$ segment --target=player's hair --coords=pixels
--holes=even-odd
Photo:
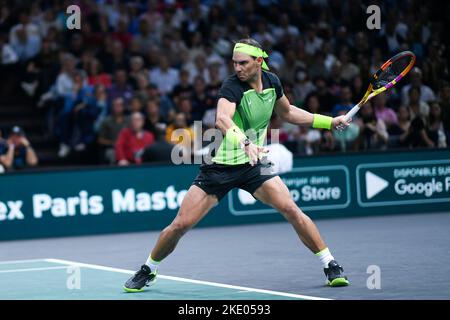
[[[242,43],[257,47],[261,49],[263,49],[260,43],[254,39],[252,38],[244,38],[239,40],[235,43]]]
[[[262,46],[259,42],[252,38],[244,38],[237,41],[235,42],[238,43],[242,43],[246,44],[259,48],[263,50]],[[257,58],[253,57],[251,58],[255,59]]]

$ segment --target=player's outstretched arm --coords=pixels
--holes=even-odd
[[[280,99],[278,99],[275,105],[275,111],[282,120],[288,122],[299,125],[306,126],[313,126],[314,128],[329,129],[336,129],[340,124],[344,128],[348,127],[350,121],[346,121],[344,116],[339,116],[334,118],[318,114],[313,114],[307,111],[292,105],[290,103],[286,96],[283,95]]]
[[[235,112],[236,108],[236,104],[232,102],[231,102],[224,98],[220,98],[218,101],[216,117],[216,127],[225,135],[228,129],[229,129],[237,125],[233,122],[232,118]]]
[[[251,142],[240,128],[236,125],[232,119],[236,108],[236,104],[231,102],[224,98],[220,98],[218,102],[216,118],[216,126],[233,146],[236,147],[241,147],[244,151],[249,157],[251,166],[256,164],[261,153],[266,153],[269,151],[265,148],[257,145]]]

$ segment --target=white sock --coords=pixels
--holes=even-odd
[[[318,256],[324,267],[324,268],[328,268],[328,263],[333,260],[334,260],[334,258],[331,254],[328,248],[328,247],[315,254],[317,256]]]
[[[158,268],[160,261],[156,261],[151,258],[151,255],[149,255],[149,256],[145,263],[148,267],[150,267],[152,273],[156,272]]]

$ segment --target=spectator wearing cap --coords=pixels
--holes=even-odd
[[[22,169],[26,167],[32,167],[38,165],[38,158],[30,143],[26,137],[24,132],[21,127],[15,126],[11,131],[7,140],[6,143],[0,139],[0,164],[8,170],[15,170]]]
[[[133,163],[138,164],[142,163],[142,156],[146,147],[154,143],[155,139],[152,133],[144,129],[144,117],[140,112],[136,112],[131,115],[130,126],[121,130],[117,141],[115,145],[116,157],[119,166],[125,166]]]

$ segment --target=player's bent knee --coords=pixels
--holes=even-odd
[[[191,230],[192,224],[187,220],[176,220],[172,222],[170,226],[170,230],[175,233],[181,235],[185,234],[190,228]]]
[[[278,210],[289,220],[297,218],[302,212],[301,211],[293,201],[291,202],[292,201],[288,202],[279,207]]]

